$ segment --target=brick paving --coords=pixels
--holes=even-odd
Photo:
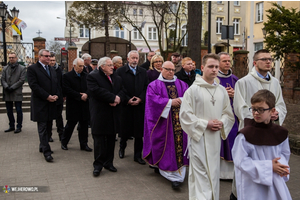
[[[115,173],[103,169],[99,177],[96,178],[92,176],[93,166],[93,153],[80,151],[77,133],[75,130],[68,146],[69,150],[65,151],[60,148],[57,131],[53,127],[53,136],[54,142],[50,144],[53,151],[54,163],[48,163],[44,160],[43,156],[38,150],[38,136],[36,123],[30,121],[30,113],[24,113],[23,127],[22,132],[18,134],[11,133],[4,133],[4,130],[8,128],[8,120],[6,114],[0,114],[0,182],[2,186],[6,185],[13,186],[48,186],[48,192],[30,193],[21,192],[17,193],[11,193],[6,194],[0,191],[0,199],[41,199],[45,200],[52,199],[72,199],[123,200],[184,200],[188,199],[188,189],[187,178],[179,191],[172,190],[170,182],[159,175],[154,173],[147,165],[143,166],[133,161],[133,141],[129,140],[124,159],[118,158],[118,141],[116,145],[114,165],[119,171]],[[300,156],[291,155],[290,163],[291,171],[291,177],[288,186],[294,200],[300,200],[300,192],[299,188],[300,174]],[[221,181],[220,188],[220,200],[228,200],[231,189],[231,182]],[[89,141],[88,145],[93,149],[93,142],[89,129]]]

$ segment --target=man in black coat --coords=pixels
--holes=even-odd
[[[73,66],[74,66],[73,70],[63,75],[63,92],[66,97],[66,115],[67,123],[64,132],[62,136],[61,145],[62,150],[68,150],[67,144],[68,144],[72,135],[74,128],[79,121],[80,127],[78,130],[78,136],[80,144],[80,149],[91,152],[93,150],[87,146],[88,141],[88,120],[90,119],[89,108],[87,85],[86,81],[87,73],[83,72],[84,64],[83,60],[80,58],[76,58],[73,62]]]
[[[56,101],[57,109],[56,125],[58,134],[59,135],[59,139],[61,142],[61,138],[63,133],[64,128],[63,121],[62,112],[63,108],[63,104],[64,100],[63,101],[62,86],[62,71],[60,66],[56,63],[55,54],[54,52],[50,52],[51,58],[50,56],[50,61],[49,66],[53,68],[54,68],[55,71],[57,76],[58,86],[58,100]],[[51,130],[49,137],[49,142],[53,142],[52,136],[52,132]]]
[[[91,55],[86,53],[82,55],[82,59],[84,60],[84,65],[83,72],[87,73],[88,74],[93,71],[93,68],[91,66],[91,60],[92,62],[91,57]]]
[[[116,72],[122,79],[122,83],[124,88],[124,92],[126,95],[124,102],[122,103],[121,126],[120,135],[121,135],[119,155],[120,158],[124,158],[125,150],[127,145],[127,141],[130,136],[134,136],[135,139],[134,144],[134,160],[140,164],[145,164],[145,162],[142,158],[143,140],[144,115],[145,107],[145,99],[146,91],[148,83],[147,71],[143,68],[137,66],[139,58],[139,55],[137,51],[130,51],[128,54],[128,64],[118,69]]]
[[[53,68],[49,67],[50,57],[50,51],[43,49],[39,51],[39,61],[35,64],[28,67],[27,72],[28,83],[32,91],[31,96],[31,120],[37,122],[40,142],[39,150],[43,152],[46,161],[50,162],[54,159],[51,155],[52,151],[48,142],[48,135],[51,130],[52,126],[52,120],[56,118],[56,102],[58,99],[58,85],[56,73]]]
[[[113,164],[116,132],[116,128],[119,126],[120,104],[121,100],[125,99],[125,95],[122,89],[122,81],[120,77],[113,73],[114,67],[112,61],[109,57],[104,57],[99,60],[98,65],[99,67],[89,74],[87,78],[87,85],[89,90],[90,96],[89,102],[91,118],[92,135],[94,140],[94,162],[93,164],[94,168],[93,175],[98,177],[103,167],[108,170],[114,172],[118,171]]]
[[[193,69],[193,62],[191,58],[187,57],[182,60],[182,67],[180,71],[175,74],[176,75],[178,79],[183,81],[189,85],[189,88],[192,85],[195,80],[196,74],[194,70]]]
[[[151,51],[150,51],[147,56],[147,58],[146,62],[141,65],[140,67],[145,68],[143,69],[149,70],[150,64],[152,58],[155,54],[155,52]]]

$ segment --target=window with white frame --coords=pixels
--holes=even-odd
[[[216,24],[216,32],[217,34],[221,34],[221,27],[223,22],[223,18],[221,17],[217,17]]]
[[[240,2],[238,1],[233,1],[234,6],[239,6],[240,4]]]
[[[116,26],[115,29],[115,37],[121,38],[124,39],[125,38],[124,34],[124,30],[121,30],[119,26]]]
[[[238,35],[241,33],[239,32],[240,26],[240,19],[236,18],[235,17],[233,21],[234,35]]]
[[[180,45],[184,46],[187,46],[188,42],[188,34],[186,34],[182,40],[182,44]],[[184,25],[181,30],[182,34],[182,36],[187,32],[186,25]]]
[[[254,50],[255,52],[259,50],[263,49],[263,42],[258,42],[260,43],[254,43]]]
[[[172,2],[170,5],[170,10],[174,13],[178,12],[177,11],[177,5],[178,7],[177,2]]]
[[[222,1],[217,1],[217,4],[222,4]]]
[[[143,16],[143,9],[139,9],[139,15],[142,16]]]
[[[133,36],[133,39],[136,40],[142,40],[142,37],[138,30],[135,28],[134,28],[132,32]],[[142,30],[141,31],[142,33]]]
[[[256,6],[256,22],[262,22],[263,20],[263,2],[259,2],[261,3],[257,3]]]
[[[148,40],[157,40],[157,31],[155,27],[148,27]]]
[[[137,15],[137,9],[133,9],[133,15]]]
[[[86,29],[84,25],[80,25],[79,30],[79,36],[82,38],[88,38],[89,36],[89,30],[87,27]]]

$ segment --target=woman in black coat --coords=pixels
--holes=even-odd
[[[119,127],[120,104],[121,100],[123,100],[125,96],[122,90],[122,81],[120,77],[113,73],[114,66],[110,58],[104,57],[99,60],[98,65],[99,67],[89,74],[87,78],[87,85],[89,90],[90,98],[90,107],[92,135],[94,140],[94,162],[93,164],[94,168],[93,175],[98,177],[103,167],[109,170],[109,171],[116,172],[117,170],[113,165],[115,142],[116,132],[117,132],[116,128]]]

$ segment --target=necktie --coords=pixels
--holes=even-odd
[[[46,65],[45,67],[46,71],[50,77],[50,73],[49,66]]]
[[[132,68],[133,74],[136,75],[136,69],[134,68]]]
[[[110,76],[107,75],[108,78],[111,83],[112,83],[112,81],[110,77]]]
[[[87,66],[85,66],[87,73],[89,73],[89,70]]]

